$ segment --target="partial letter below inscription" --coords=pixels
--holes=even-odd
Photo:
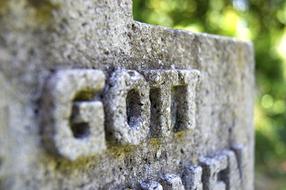
[[[202,177],[202,168],[199,166],[187,166],[189,167],[185,167],[184,171],[182,176],[184,185],[186,189],[187,190],[203,190]]]
[[[161,180],[161,184],[162,184],[164,190],[185,190],[185,188],[184,187],[180,176],[173,174],[167,174],[163,176]]]
[[[238,190],[243,189],[243,181],[242,177],[240,173],[241,169],[240,165],[241,165],[243,158],[238,155],[232,150],[225,149],[216,153],[214,156],[208,157],[202,157],[199,161],[199,165],[191,165],[185,166],[183,171],[182,171],[181,175],[173,174],[164,174],[160,177],[158,181],[150,180],[145,180],[140,183],[141,188],[146,190],[152,189],[177,190]],[[242,152],[242,145],[240,148],[236,148],[236,150]]]

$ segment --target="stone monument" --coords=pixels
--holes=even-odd
[[[254,70],[253,48],[251,44],[230,38],[206,34],[199,34],[140,23],[132,19],[132,0],[0,0],[0,177],[0,189],[138,189],[149,190],[153,189],[180,190],[254,190],[253,180],[254,136],[253,124]]]

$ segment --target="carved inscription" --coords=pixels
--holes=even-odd
[[[244,151],[242,146],[238,147],[233,147],[232,150],[224,150],[220,152],[214,156],[208,157],[202,157],[200,160],[199,165],[192,165],[185,167],[181,175],[169,174],[163,175],[160,180],[156,181],[152,180],[146,180],[140,183],[141,189],[146,190],[153,189],[182,190],[238,190],[242,188],[243,180],[242,175],[239,174],[241,169],[241,163],[243,159],[242,154],[235,154],[235,152],[242,152]]]
[[[168,135],[170,132],[175,131],[194,128],[195,124],[195,91],[196,83],[198,82],[199,72],[195,70],[153,70],[143,71],[143,74],[149,83],[150,87],[151,113],[151,131],[153,136],[161,136]]]
[[[44,116],[44,135],[45,141],[48,147],[60,155],[68,159],[73,160],[81,156],[86,156],[90,154],[98,153],[106,149],[105,142],[105,132],[108,140],[121,144],[127,144],[136,145],[151,137],[167,136],[172,132],[189,129],[195,127],[195,91],[196,85],[199,79],[199,72],[196,70],[151,70],[138,72],[133,70],[115,70],[107,80],[103,71],[89,69],[85,70],[69,70],[59,71],[52,75],[47,83],[43,98],[44,113],[50,113]]]
[[[199,77],[199,72],[195,70],[151,70],[138,72],[133,70],[116,70],[108,78],[102,71],[96,70],[74,70],[57,71],[48,79],[45,89],[43,99],[43,113],[49,113],[43,115],[44,139],[47,146],[59,155],[72,161],[79,157],[102,152],[106,149],[106,140],[121,144],[129,144],[136,145],[152,137],[164,137],[181,130],[191,129],[195,127],[195,90]],[[237,190],[242,188],[244,178],[241,167],[245,165],[244,151],[242,146],[236,145],[229,150],[224,150],[215,155],[201,157],[198,161],[198,165],[185,166],[181,174],[168,173],[160,176],[159,181],[145,180],[140,183],[140,188],[144,190],[154,189],[179,190]]]
[[[104,120],[104,110],[102,102],[97,99],[96,95],[102,91],[105,85],[105,76],[102,71],[94,70],[67,70],[63,71],[59,71],[51,77],[46,86],[43,103],[45,111],[42,113],[49,113],[44,115],[43,114],[45,128],[44,129],[44,140],[49,148],[58,154],[68,159],[73,160],[81,156],[85,156],[100,152],[106,149],[105,141]]]
[[[182,181],[180,177],[180,176],[173,174],[167,174],[163,176],[161,182],[162,185],[164,190],[175,190],[173,189],[180,190],[184,190],[184,185],[183,187]]]
[[[189,167],[185,167],[184,171],[182,176],[185,188],[189,190],[201,190],[203,189],[202,180],[202,168],[199,166],[187,166]]]
[[[203,169],[203,177],[202,181],[204,182],[204,189],[207,190],[224,190],[226,189],[226,185],[224,181],[222,180],[223,172],[226,170],[227,166],[227,157],[225,154],[221,154],[213,158],[211,158],[205,157],[200,160],[200,163]]]
[[[107,131],[112,138],[117,142],[121,144],[130,144],[137,145],[148,137],[149,132],[150,114],[149,86],[143,76],[135,71],[119,70],[114,72],[108,81],[108,85],[104,99],[106,111],[108,118],[106,121],[107,125]]]
[[[240,155],[236,156],[235,152],[233,151],[226,150],[222,153],[227,156],[228,166],[224,173],[223,174],[225,175],[221,176],[226,185],[226,189],[231,190],[240,190],[242,186],[242,176],[240,173],[240,167],[242,156]],[[236,150],[241,151],[241,149],[233,149]],[[236,160],[239,159],[241,160]]]
[[[145,180],[147,181],[143,181],[140,185],[142,190],[163,190],[163,188],[161,184],[155,181],[149,180]]]

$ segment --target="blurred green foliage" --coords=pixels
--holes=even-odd
[[[256,164],[258,169],[263,169],[270,175],[285,175],[286,171],[286,1],[282,0],[217,0],[215,1],[207,0],[133,0],[133,9],[134,19],[143,22],[170,27],[178,29],[186,29],[195,32],[204,32],[235,37],[244,40],[249,40],[253,41],[255,48],[256,70],[257,96],[255,111],[256,139]]]

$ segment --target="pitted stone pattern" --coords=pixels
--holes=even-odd
[[[52,135],[63,137],[62,133],[68,132],[72,131],[73,137],[65,138],[76,141],[84,142],[91,137],[98,148],[98,152],[105,149],[105,132],[102,130],[107,130],[108,141],[122,145],[127,144],[136,145],[144,141],[153,137],[165,137],[170,136],[170,132],[177,132],[178,126],[184,129],[194,125],[195,111],[195,87],[198,81],[199,72],[195,70],[154,70],[149,72],[144,71],[142,76],[138,71],[130,70],[118,70],[113,72],[107,80],[107,85],[104,86],[105,75],[101,71],[89,69],[77,70],[59,71],[51,76],[47,83],[46,88],[47,93],[43,93],[43,105],[44,109],[51,112],[47,117],[44,113],[45,131],[44,137],[50,138],[47,142],[55,145],[57,152],[61,152],[67,148],[64,145],[58,145],[61,141],[55,139]],[[81,156],[88,156],[88,150],[89,146],[82,147],[85,153],[80,153],[77,147],[70,146],[68,149],[74,157],[70,156],[64,156],[69,159],[73,160]],[[154,93],[154,88],[160,89],[158,94]],[[90,155],[93,155],[94,151],[90,151]],[[104,107],[101,101],[104,100]],[[109,118],[104,118],[105,114]],[[69,153],[59,153],[65,155]],[[87,84],[82,83],[86,80]],[[55,111],[60,110],[59,114]],[[150,109],[152,115],[150,118]],[[51,128],[54,132],[50,132]]]
[[[203,190],[202,173],[202,167],[198,166],[188,166],[184,169],[182,177],[184,185],[186,190]]]
[[[200,165],[191,165],[185,166],[180,176],[172,173],[163,174],[158,181],[150,180],[146,180],[140,183],[141,188],[162,188],[168,190],[203,190],[207,189],[214,190],[235,190],[243,188],[243,182],[244,180],[240,174],[241,168],[240,169],[242,159],[243,159],[240,155],[236,155],[234,151],[229,149],[225,149],[218,152],[213,156],[205,156],[200,159]],[[235,147],[240,151],[244,148],[240,145]]]
[[[178,86],[175,86],[175,97],[173,101],[173,104],[177,104],[175,106],[177,110],[176,115],[176,121],[173,125],[176,131],[179,131],[187,129],[192,129],[196,126],[195,119],[196,106],[195,102],[196,94],[196,88],[200,78],[200,72],[197,70],[178,70]]]
[[[169,132],[193,128],[195,125],[195,104],[196,88],[199,78],[199,71],[195,70],[148,70],[142,72],[150,86],[151,114],[151,130],[152,136],[167,136],[171,133]]]
[[[162,185],[164,190],[185,190],[184,185],[183,187],[182,181],[180,177],[180,176],[173,174],[166,174],[162,177],[161,182]]]
[[[172,129],[171,122],[171,118],[172,96],[171,92],[173,85],[178,83],[178,76],[176,70],[150,70],[148,71],[144,71],[142,72],[150,86],[150,90],[151,112],[151,128],[152,136],[165,136],[171,133]]]
[[[65,70],[59,71],[52,75],[47,83],[43,98],[43,114],[44,140],[49,149],[66,158],[72,160],[74,160],[82,156],[86,156],[99,153],[106,149],[105,141],[104,122],[104,116],[103,105],[101,101],[96,99],[95,95],[102,92],[105,85],[105,76],[102,71],[94,70],[76,70]]]
[[[198,157],[205,156],[211,157],[226,147],[235,152],[242,181],[241,190],[254,190],[254,143],[253,112],[255,89],[253,47],[250,43],[231,38],[171,29],[138,22],[132,19],[132,0],[75,0],[5,0],[1,3],[0,36],[0,116],[0,189],[60,190],[65,189],[136,189],[142,179],[151,179],[160,182],[161,173],[181,174],[184,167],[192,164],[201,166],[198,162]],[[75,145],[67,156],[60,150],[62,145],[55,142],[84,141],[91,137],[89,122],[84,110],[93,109],[94,102],[101,103],[101,93],[93,99],[78,97],[70,101],[68,108],[60,103],[52,106],[54,89],[53,84],[43,93],[48,78],[56,73],[72,69],[91,69],[100,70],[110,77],[115,70],[133,70],[143,75],[142,70],[199,70],[201,79],[196,88],[196,98],[194,104],[196,108],[194,125],[186,125],[192,130],[185,130],[171,122],[171,128],[175,127],[176,133],[156,138],[164,133],[159,126],[153,132],[157,135],[150,134],[151,138],[134,146],[122,146],[109,140],[116,141],[114,136],[105,134],[107,150],[85,154],[71,153],[77,149],[82,151]],[[54,107],[66,113],[65,117],[59,118],[53,116]],[[63,129],[68,133],[67,138],[53,138]],[[55,128],[54,122],[64,120],[64,125]],[[56,96],[69,98],[67,90]],[[233,144],[241,144],[244,149],[234,149]],[[127,106],[126,115],[136,108]],[[224,180],[227,169],[218,175]],[[105,120],[111,120],[105,111]],[[54,151],[60,158],[49,153]],[[85,102],[90,106],[79,105]],[[177,112],[172,108],[171,115]],[[131,114],[129,122],[134,121]],[[66,87],[77,82],[72,81]],[[127,98],[129,103],[135,101]],[[236,183],[231,187],[239,187]],[[41,122],[43,114],[45,119]],[[54,84],[59,83],[54,79]]]
[[[106,120],[107,132],[109,136],[113,138],[112,141],[122,144],[129,144],[136,145],[147,139],[149,134],[150,112],[149,85],[141,74],[133,70],[118,70],[113,72],[111,76],[108,81],[108,86],[105,92],[104,102],[106,110],[105,111],[109,118]]]
[[[163,188],[161,184],[155,181],[151,180],[146,180],[140,183],[140,185],[142,190],[163,190]]]
[[[224,181],[223,182],[223,177],[224,173],[223,173],[227,168],[228,164],[227,160],[227,156],[223,154],[219,154],[213,158],[204,157],[200,159],[200,163],[203,169],[203,176],[202,180],[203,182],[203,186],[205,190],[226,190],[226,185]]]

